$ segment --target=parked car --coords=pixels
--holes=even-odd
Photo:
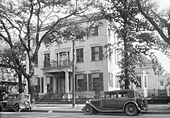
[[[110,91],[104,92],[104,96],[102,98],[96,99],[90,99],[90,100],[86,102],[86,104],[83,109],[82,109],[85,115],[88,115],[93,114],[99,112],[107,112],[122,111],[126,113],[127,115],[131,116],[138,115],[140,112],[148,109],[148,104],[147,99],[144,98],[140,96],[138,92],[134,90],[118,90],[114,91]]]
[[[7,99],[3,101],[0,102],[0,111],[5,110],[14,110],[18,112],[20,112],[22,110],[31,110],[30,95],[28,94],[23,93],[21,94],[8,94]]]

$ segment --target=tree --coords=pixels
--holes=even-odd
[[[15,70],[15,76],[16,74],[19,80],[19,93],[22,93],[23,89],[22,88],[22,74],[19,69],[13,65],[16,65],[17,67],[18,62],[19,63],[23,64],[24,69],[25,67],[24,63],[21,63],[25,60],[23,58],[25,57],[24,50],[22,46],[19,42],[16,42],[15,44],[14,42],[13,49],[3,47],[5,48],[0,52],[1,58],[1,62],[0,66],[5,68],[9,68],[13,70]],[[16,57],[17,59],[16,61],[15,59]],[[15,64],[16,62],[17,64]],[[15,55],[15,58],[14,57]]]
[[[0,64],[0,66],[11,68],[13,68],[21,74],[27,79],[28,83],[28,90],[30,94],[32,94],[30,78],[34,75],[34,70],[33,66],[40,47],[44,40],[50,36],[54,31],[54,28],[56,32],[56,30],[60,29],[61,25],[67,22],[66,18],[67,19],[73,16],[79,15],[83,13],[87,10],[91,3],[92,2],[87,2],[85,3],[77,0],[73,1],[67,0],[33,0],[25,1],[23,0],[21,4],[17,4],[11,2],[6,5],[0,4],[0,13],[1,11],[0,18],[0,26],[1,30],[0,35],[0,39],[4,41],[6,46],[12,51],[16,51],[15,50],[14,46],[16,42],[20,42],[19,43],[23,49],[27,57],[27,70],[25,70],[25,66],[16,55],[16,53],[12,54],[11,53],[12,59],[12,63],[9,65]],[[33,48],[32,43],[35,40],[36,44]]]
[[[125,89],[129,89],[130,82],[135,83],[136,83],[135,72],[136,65],[143,64],[143,61],[141,57],[143,55],[147,55],[148,51],[152,48],[156,48],[161,41],[160,40],[156,41],[155,40],[157,37],[153,34],[155,33],[151,33],[146,30],[145,29],[146,22],[140,19],[139,13],[138,6],[135,0],[111,0],[110,2],[105,4],[106,5],[101,4],[97,5],[96,6],[100,8],[102,14],[104,14],[106,18],[110,21],[115,23],[113,27],[118,35],[118,38],[121,40],[116,44],[120,45],[116,47],[115,44],[110,44],[106,45],[106,48],[108,48],[110,52],[110,46],[119,51],[122,57],[119,63],[119,67],[121,68],[121,72],[118,75],[119,79],[120,77],[120,82],[124,81],[124,86],[121,86]]]
[[[136,2],[138,6],[138,8],[140,12],[148,22],[146,26],[148,30],[156,30],[160,35],[165,42],[169,45],[170,45],[170,8],[168,9],[166,9],[160,10],[157,1],[151,0],[136,0]]]
[[[138,11],[136,9],[136,5],[134,1],[132,0],[131,1],[127,0],[114,0],[109,4],[113,4],[109,7],[111,8],[102,8],[101,6],[101,11],[106,17],[109,21],[118,23],[117,24],[117,27],[113,27],[116,28],[116,33],[118,34],[118,38],[120,39],[119,45],[121,45],[118,49],[122,56],[121,60],[119,63],[120,69],[121,67],[121,71],[118,76],[120,78],[120,82],[124,81],[125,83],[124,89],[129,89],[130,82],[133,82],[135,78],[135,70],[134,70],[137,63],[138,62],[139,62],[140,55],[140,51],[136,49],[133,45],[133,44],[136,40],[135,33],[138,28],[137,25],[138,25],[138,21],[136,17],[136,16],[138,13]]]

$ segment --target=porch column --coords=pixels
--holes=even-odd
[[[69,93],[69,72],[66,71],[65,74],[65,93]]]
[[[57,87],[56,82],[56,78],[57,77],[53,76],[53,93],[56,93],[56,85]]]
[[[43,92],[46,93],[47,93],[47,77],[44,73],[43,79],[44,77],[43,82],[44,80],[43,84],[43,88],[44,88]]]

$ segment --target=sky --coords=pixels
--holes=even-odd
[[[170,59],[168,59],[168,57],[166,55],[159,51],[155,51],[155,54],[160,62],[162,66],[166,71],[166,72],[170,73]]]
[[[165,9],[168,9],[170,6],[170,0],[153,0],[157,2],[160,8],[160,10],[163,9],[161,10]]]
[[[170,59],[168,59],[168,58],[165,54],[161,53],[163,52],[155,51],[155,56],[156,54],[158,59],[162,65],[162,68],[163,66],[165,70],[170,73]],[[170,0],[153,0],[156,1],[158,3],[160,11],[161,10],[169,9],[170,7]]]

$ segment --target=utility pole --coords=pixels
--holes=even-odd
[[[75,103],[75,41],[73,38],[72,44],[73,48],[72,46],[72,54],[73,52],[72,57],[73,57],[72,64],[72,106],[74,109]]]

